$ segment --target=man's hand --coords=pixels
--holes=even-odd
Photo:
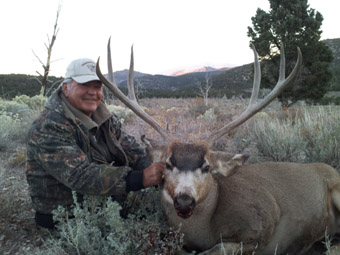
[[[147,168],[143,171],[143,184],[144,188],[145,188],[157,185],[157,184],[161,184],[163,180],[163,173],[165,168],[165,164],[160,162],[156,162],[154,163],[153,163]]]

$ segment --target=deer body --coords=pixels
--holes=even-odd
[[[184,234],[187,248],[202,251],[207,250],[223,242],[227,252],[236,251],[242,241],[244,254],[251,253],[256,250],[259,254],[269,255],[278,254],[301,254],[306,251],[317,241],[324,238],[326,229],[328,234],[333,234],[339,230],[337,218],[339,211],[340,200],[333,201],[333,193],[340,194],[340,177],[336,170],[324,164],[272,163],[260,163],[240,167],[230,176],[224,176],[220,174],[215,174],[211,182],[206,184],[212,187],[206,189],[209,193],[201,203],[197,204],[191,216],[187,219],[178,216],[173,205],[166,196],[167,191],[163,191],[163,203],[170,224],[177,227],[181,224],[181,230]]]
[[[181,230],[185,235],[185,247],[191,250],[202,251],[202,254],[217,255],[224,251],[228,254],[299,255],[307,251],[315,242],[324,238],[325,234],[330,235],[340,232],[340,176],[334,168],[322,163],[307,164],[291,163],[263,163],[243,165],[247,157],[243,155],[232,156],[223,152],[214,152],[209,149],[220,138],[241,125],[270,103],[294,80],[302,65],[302,54],[298,47],[298,57],[294,68],[286,79],[284,49],[282,44],[279,48],[281,54],[279,78],[273,90],[262,100],[258,99],[261,80],[260,64],[255,48],[252,44],[254,55],[254,78],[253,89],[248,106],[241,115],[210,135],[203,143],[187,143],[176,140],[139,106],[134,93],[133,70],[133,51],[131,51],[131,58],[128,85],[128,96],[123,95],[113,80],[108,81],[101,71],[97,61],[97,74],[105,86],[121,101],[160,134],[163,139],[162,143],[145,141],[152,160],[166,163],[162,196],[163,205],[170,224],[176,227],[181,226]],[[109,42],[108,47],[108,62],[111,67],[111,60]],[[112,68],[109,68],[109,77],[112,77]]]

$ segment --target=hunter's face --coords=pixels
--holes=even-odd
[[[66,97],[71,104],[73,106],[87,115],[90,116],[97,108],[100,105],[103,93],[102,87],[102,83],[99,81],[92,81],[85,83],[80,84],[73,80],[72,79],[72,83],[68,86],[65,82],[63,85],[63,91]]]

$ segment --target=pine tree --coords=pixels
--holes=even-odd
[[[323,17],[319,12],[309,7],[308,0],[269,0],[270,4],[270,9],[268,13],[261,9],[257,9],[256,15],[251,18],[253,27],[248,27],[248,37],[251,37],[251,42],[255,45],[262,62],[262,83],[263,87],[271,88],[275,85],[278,78],[279,56],[280,46],[283,42],[286,58],[286,73],[288,74],[293,69],[297,56],[297,47],[300,47],[303,57],[303,66],[299,76],[292,85],[283,92],[280,99],[283,104],[288,104],[288,99],[293,103],[299,100],[305,100],[311,102],[315,102],[323,97],[327,90],[329,82],[332,77],[329,67],[333,57],[330,49],[320,40],[322,32],[321,28]]]

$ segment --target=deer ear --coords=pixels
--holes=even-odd
[[[211,161],[213,165],[213,169],[212,173],[219,173],[225,176],[229,176],[235,173],[238,167],[243,165],[245,161],[249,158],[249,155],[243,154],[232,154],[220,152],[211,152],[210,157],[211,157]]]
[[[142,135],[141,140],[145,146],[145,148],[147,155],[153,163],[154,162],[165,162],[166,158],[167,151],[168,145],[166,142],[162,141],[158,141],[146,138],[144,135]]]

